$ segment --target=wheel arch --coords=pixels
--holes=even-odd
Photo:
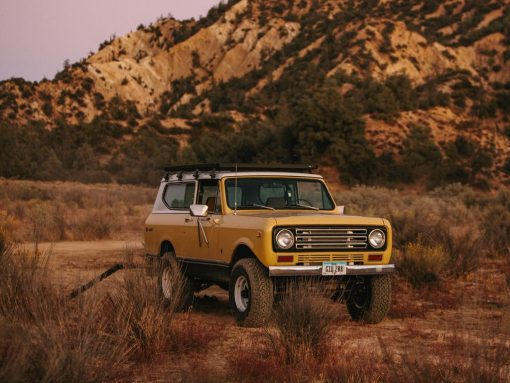
[[[172,244],[170,240],[163,240],[160,245],[159,252],[159,256],[163,256],[164,253],[170,251],[175,252],[174,246]]]
[[[252,249],[247,245],[243,243],[238,245],[237,246],[232,255],[230,263],[230,268],[232,269],[235,264],[240,260],[246,258],[251,258],[258,259]]]

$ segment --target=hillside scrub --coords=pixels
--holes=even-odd
[[[204,18],[179,22],[168,17],[130,34],[131,44],[147,45],[147,51],[132,48],[125,37],[111,38],[97,54],[66,68],[44,87],[17,78],[0,83],[0,176],[13,178],[156,184],[165,165],[193,161],[215,161],[226,158],[238,162],[312,162],[336,167],[344,184],[439,186],[457,182],[486,190],[508,179],[507,152],[498,148],[508,146],[508,136],[491,130],[508,122],[508,82],[503,74],[507,66],[510,7],[505,3],[486,0],[458,5],[415,0],[406,2],[351,2],[343,10],[326,1],[304,0],[298,3],[250,1],[245,5],[236,0],[214,6]],[[165,88],[152,82],[175,64],[174,59],[189,66],[170,78]],[[141,87],[133,93],[123,72],[134,60],[139,64],[148,58],[150,65],[134,65],[132,77]],[[219,47],[204,46],[212,25],[226,35]],[[95,67],[99,81],[88,74],[87,67],[98,62],[111,68],[108,74]],[[247,71],[237,65],[239,50],[247,52]],[[221,122],[221,127],[210,125],[211,119],[228,115],[236,117]],[[103,90],[103,82],[114,84],[115,97]],[[377,128],[382,120],[392,127],[391,132]],[[184,45],[188,54],[174,51],[177,42]],[[448,126],[455,127],[445,138],[441,132]],[[182,128],[182,123],[193,127],[192,134]],[[273,28],[278,28],[278,37],[271,36]],[[202,32],[207,38],[195,39]]]
[[[434,190],[427,194],[414,194],[379,188],[356,187],[351,190],[337,193],[335,197],[338,204],[345,205],[345,214],[366,215],[374,215],[386,218],[391,222],[393,230],[393,245],[398,256],[395,260],[399,269],[417,287],[428,281],[438,281],[447,276],[457,276],[464,275],[476,268],[483,257],[497,257],[506,256],[510,243],[509,231],[510,227],[507,215],[509,199],[508,191],[504,188],[493,194],[482,193],[456,184]],[[433,257],[437,262],[432,262]]]
[[[4,226],[7,232],[12,240],[37,243],[45,241],[111,239],[133,234],[137,236],[141,235],[144,220],[148,214],[153,203],[156,190],[141,187],[112,185],[105,184],[89,185],[66,182],[51,183],[43,182],[0,180],[0,227]]]

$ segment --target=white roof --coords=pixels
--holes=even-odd
[[[274,178],[279,177],[297,177],[301,178],[322,179],[323,177],[317,174],[303,173],[286,172],[268,171],[252,171],[248,172],[244,171],[235,172],[227,171],[221,171],[215,172],[215,177],[212,177],[210,171],[201,171],[198,175],[198,179],[220,179],[230,177],[270,177]],[[182,180],[195,180],[195,172],[182,172]],[[172,174],[169,179],[169,181],[175,181],[179,180],[176,174]],[[167,182],[164,178],[161,182]]]

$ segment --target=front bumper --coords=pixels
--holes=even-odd
[[[323,274],[323,265],[315,265],[313,266],[269,266],[269,277],[295,276],[328,276]],[[385,265],[347,265],[345,268],[345,273],[337,276],[350,275],[379,275],[391,273],[395,271],[395,265],[391,264],[387,264]]]

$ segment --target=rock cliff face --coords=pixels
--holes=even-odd
[[[308,79],[316,75],[319,82],[336,81],[339,92],[345,96],[381,93],[373,105],[361,99],[366,126],[365,134],[377,155],[390,151],[399,157],[410,130],[417,125],[427,125],[435,142],[442,147],[462,135],[490,149],[494,155],[493,172],[497,179],[506,180],[505,164],[510,154],[510,125],[508,118],[510,99],[510,9],[508,0],[386,1],[309,0],[293,1],[243,0],[230,2],[214,9],[204,19],[183,21],[164,18],[147,27],[141,26],[135,31],[103,43],[98,52],[64,69],[52,80],[32,84],[15,78],[0,83],[0,118],[6,125],[17,126],[37,121],[52,129],[59,123],[74,124],[87,123],[111,110],[113,104],[127,105],[138,117],[123,124],[135,129],[147,121],[157,119],[184,148],[187,144],[185,130],[204,116],[227,113],[236,124],[251,118],[262,120],[272,118],[271,109],[289,97],[289,83],[302,83],[303,91],[312,89],[314,84]],[[394,99],[389,107],[385,89],[370,84],[383,84],[393,78],[404,78],[412,89],[412,100]]]

